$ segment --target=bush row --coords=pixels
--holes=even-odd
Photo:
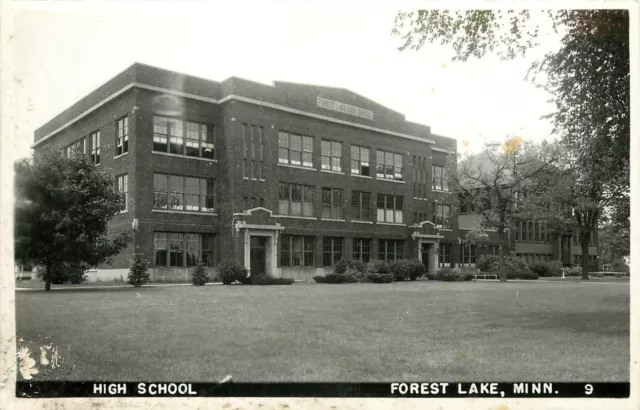
[[[367,263],[348,259],[343,259],[336,263],[333,274],[354,276],[354,282],[362,282],[367,274],[375,273],[378,274],[389,274],[393,275],[393,280],[397,281],[410,280],[415,280],[419,277],[425,276],[426,270],[423,263],[418,260],[398,260],[390,262],[382,261],[378,260]]]

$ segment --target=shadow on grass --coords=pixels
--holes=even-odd
[[[159,291],[163,289],[160,287],[149,286],[135,287],[119,287],[113,286],[91,287],[80,286],[72,288],[70,287],[62,288],[58,288],[52,287],[48,293],[76,293],[82,292],[89,293],[97,293],[110,292],[114,293],[121,292],[138,292],[142,291],[146,292]],[[27,290],[17,290],[26,293],[47,293],[44,289],[31,289]]]

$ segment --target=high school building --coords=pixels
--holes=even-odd
[[[452,266],[461,256],[454,196],[449,191],[445,167],[448,156],[456,152],[456,140],[432,134],[429,127],[407,121],[401,114],[346,89],[280,82],[267,85],[232,77],[220,83],[140,64],[133,65],[35,131],[35,153],[54,147],[67,154],[80,151],[97,166],[112,171],[115,183],[126,200],[126,208],[110,222],[110,232],[134,229],[134,242],[109,265],[99,266],[93,277],[126,277],[134,245],[138,246],[150,263],[153,280],[187,279],[192,267],[199,261],[213,267],[224,257],[235,258],[252,272],[305,279],[332,271],[334,263],[343,257],[362,260],[412,258],[421,259],[432,272],[439,266]]]

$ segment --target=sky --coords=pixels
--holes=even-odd
[[[372,7],[334,7],[277,1],[240,6],[191,1],[178,7],[173,2],[112,2],[93,5],[77,2],[60,5],[30,2],[14,3],[10,26],[4,30],[11,36],[14,97],[11,107],[15,122],[15,157],[30,156],[34,130],[129,66],[136,61],[217,81],[236,76],[269,84],[276,80],[347,88],[405,115],[407,120],[431,126],[433,133],[458,139],[458,151],[480,149],[486,140],[502,140],[511,133],[536,142],[550,137],[552,125],[539,117],[553,111],[548,94],[523,80],[532,61],[558,46],[558,38],[550,37],[527,58],[504,62],[495,57],[451,63],[453,53],[448,46],[430,45],[419,51],[397,51],[402,41],[391,34],[397,8],[369,3]]]

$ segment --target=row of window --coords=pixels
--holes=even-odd
[[[211,267],[215,266],[214,255],[214,234],[208,234],[184,233],[164,232],[154,232],[154,245],[155,267],[192,267],[201,263],[207,266]]]
[[[518,221],[515,225],[515,241],[528,242],[547,243],[552,240],[552,235],[546,223],[533,221]]]
[[[572,235],[572,242],[573,246],[580,246],[580,240],[577,234],[573,234],[575,235]],[[593,229],[590,233],[589,238],[589,245],[595,245],[595,232]]]
[[[214,212],[214,181],[211,179],[188,177],[173,175],[154,173],[153,178],[153,186],[154,196],[153,207],[157,209],[165,209],[204,212]]]
[[[100,164],[100,148],[101,144],[100,137],[100,131],[97,130],[65,147],[62,150],[64,156],[69,157],[75,154],[86,154],[90,143],[90,152],[91,162],[94,164]],[[116,156],[126,154],[129,150],[129,134],[128,115],[117,120],[116,121],[116,134],[115,138],[116,152]]]
[[[283,267],[311,267],[315,266],[315,236],[307,236],[283,235],[280,241],[280,265]],[[323,237],[322,248],[323,252],[322,256],[323,266],[333,266],[344,257],[344,238],[338,237]],[[404,240],[394,240],[380,239],[378,242],[378,260],[390,261],[403,259]],[[352,255],[353,259],[365,262],[369,262],[371,259],[372,240],[369,238],[353,238]]]
[[[215,157],[215,147],[214,143],[215,127],[211,125],[155,115],[153,118],[153,151],[170,153],[180,155],[212,159]]]

